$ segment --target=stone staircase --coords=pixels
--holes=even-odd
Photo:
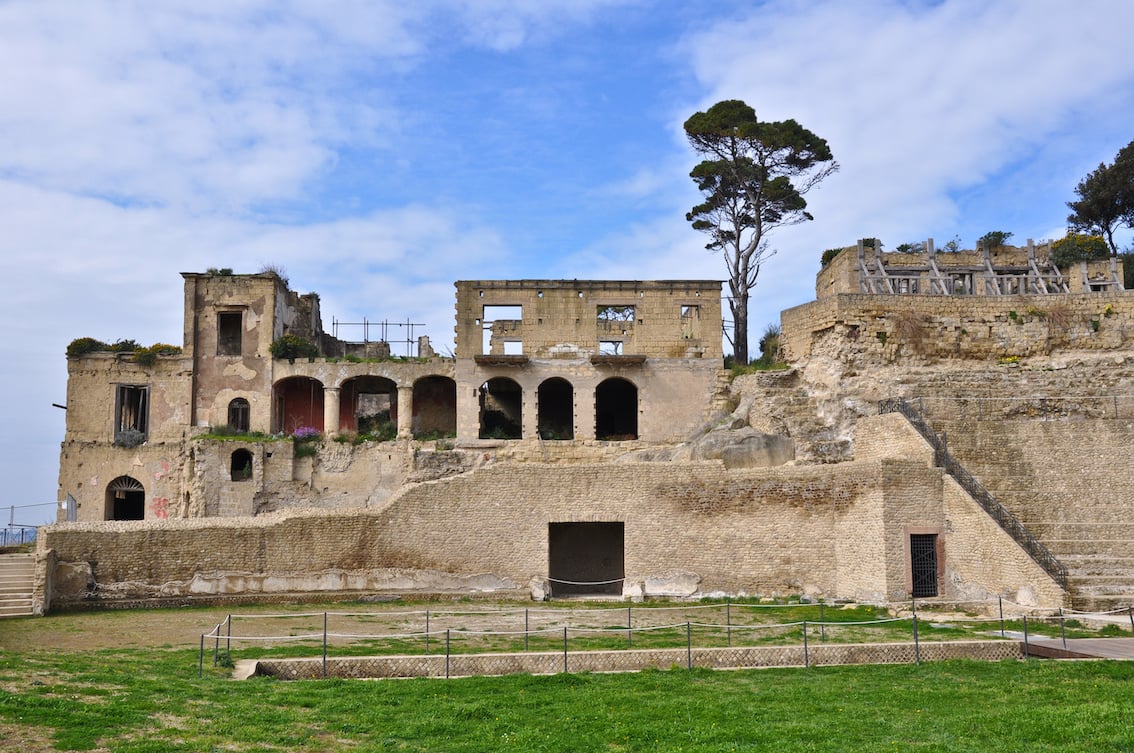
[[[8,554],[0,556],[0,617],[11,616],[25,616],[33,614],[32,610],[35,570],[35,559],[33,554]]]
[[[1066,567],[1072,608],[1085,611],[1106,611],[1134,606],[1134,511],[1129,501],[1134,495],[1126,473],[1107,472],[1101,464],[1091,468],[1092,457],[1125,457],[1119,448],[1127,445],[1129,429],[1115,422],[1086,421],[1040,422],[1022,421],[931,421],[935,430],[947,432],[949,451]]]

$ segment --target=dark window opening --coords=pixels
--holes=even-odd
[[[228,404],[227,419],[227,423],[230,428],[238,432],[247,433],[250,429],[250,403],[244,398],[235,398]]]
[[[624,522],[573,522],[569,523],[549,523],[549,574],[552,596],[562,596],[592,594],[608,594],[619,595],[623,592],[624,566]]]
[[[456,382],[449,377],[429,376],[417,380],[413,385],[412,412],[412,430],[415,438],[435,438],[456,436]]]
[[[242,352],[242,312],[219,312],[217,318],[217,355],[226,356],[240,356]]]
[[[600,440],[619,441],[637,439],[638,433],[637,419],[638,415],[638,398],[636,386],[627,380],[615,377],[606,380],[599,384],[595,393],[596,417],[596,438]]]
[[[238,449],[233,452],[230,459],[230,477],[232,481],[245,481],[252,479],[253,467],[253,457],[251,452],[246,449]]]
[[[115,442],[127,446],[137,446],[148,437],[148,386],[128,385],[118,385],[116,389],[115,432]]]
[[[481,386],[479,395],[480,409],[480,438],[511,439],[522,439],[522,388],[514,380],[504,377],[497,377],[487,381]]]
[[[573,387],[567,380],[558,377],[554,377],[545,381],[539,386],[537,394],[538,416],[538,433],[541,438],[547,440],[566,440],[573,439]]]
[[[938,595],[938,575],[937,534],[910,534],[910,554],[912,581],[911,593],[913,597],[934,597]]]
[[[120,476],[112,481],[107,488],[105,502],[105,511],[104,518],[108,520],[143,520],[145,516],[145,490],[140,482],[130,476]]]

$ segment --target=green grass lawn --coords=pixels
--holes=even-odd
[[[384,751],[987,751],[1134,751],[1134,662],[949,662],[903,665],[721,671],[675,669],[637,673],[370,681],[332,680],[285,682],[261,678],[235,682],[205,654],[204,677],[198,677],[197,639],[225,613],[198,608],[62,614],[0,622],[0,751],[78,750],[147,752]],[[305,634],[322,629],[322,610],[348,612],[357,606],[335,605],[303,605],[242,608],[238,624],[243,634]],[[862,624],[887,616],[873,607],[825,611],[827,641],[910,640],[909,620]],[[541,613],[540,624],[592,625],[601,632],[572,636],[572,649],[625,647],[626,609],[578,610]],[[774,625],[813,617],[815,608],[739,609],[733,606],[732,623],[753,627],[751,635],[738,630],[732,640],[758,644],[801,641],[800,628],[776,629]],[[358,633],[420,630],[421,607],[434,609],[432,629],[451,624],[439,603],[385,606],[389,611],[330,621]],[[997,621],[944,623],[927,611],[920,626],[923,641],[985,637],[999,628]],[[233,657],[319,655],[321,639],[273,644],[233,642]],[[344,641],[330,647],[331,655],[421,651],[420,639],[396,639]],[[672,625],[688,619],[708,621],[705,610],[682,606],[633,609],[634,626]],[[460,637],[460,651],[521,650],[522,636]],[[635,635],[634,646],[685,645],[683,626]],[[1069,636],[1131,635],[1114,625],[1091,631],[1070,620],[1063,626]],[[1059,636],[1059,622],[1029,620],[1029,631]],[[694,645],[718,644],[722,636],[702,631]],[[485,605],[475,605],[461,620],[483,621]],[[503,618],[522,625],[525,612],[504,607]],[[430,652],[445,650],[435,639]],[[555,650],[561,638],[546,639]]]
[[[519,676],[438,680],[280,682],[261,678],[237,683],[209,665],[203,678],[196,677],[197,651],[185,649],[132,649],[63,653],[41,650],[0,652],[0,750],[215,751],[943,751],[1134,751],[1134,663],[1041,661],[989,663],[963,661],[894,666],[860,666],[740,671],[673,670],[611,675]]]

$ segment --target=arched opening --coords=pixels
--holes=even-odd
[[[251,452],[246,449],[242,448],[234,451],[231,456],[230,461],[230,476],[232,481],[245,481],[252,479],[253,465],[253,457]]]
[[[293,433],[299,427],[312,427],[320,432],[324,431],[324,395],[322,382],[306,377],[289,377],[276,383],[273,388],[273,432]]]
[[[413,386],[413,404],[412,430],[415,438],[423,439],[456,436],[457,406],[456,383],[452,378],[437,376],[429,376],[418,379]]]
[[[630,381],[616,376],[605,380],[598,385],[595,392],[596,418],[596,438],[600,440],[619,441],[637,439],[638,394],[637,387]]]
[[[522,439],[522,389],[518,383],[508,377],[494,377],[481,385],[479,399],[480,405],[479,438],[512,439]]]
[[[236,432],[247,433],[250,429],[250,405],[247,399],[239,397],[229,402],[227,413],[227,425]]]
[[[573,427],[573,389],[571,383],[561,377],[552,377],[541,383],[537,391],[538,431],[541,438],[547,440],[568,440],[574,438]]]
[[[362,376],[349,379],[343,382],[340,393],[339,430],[343,432],[352,432],[383,441],[394,439],[397,435],[397,386],[393,381],[387,378],[375,376]]]
[[[145,516],[145,490],[140,482],[130,476],[120,476],[111,481],[107,488],[105,498],[105,510],[104,519],[109,520],[143,520]]]

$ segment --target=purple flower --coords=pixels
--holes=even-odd
[[[316,439],[320,437],[320,431],[313,427],[307,426],[301,426],[294,431],[292,437],[298,440],[303,440]]]

